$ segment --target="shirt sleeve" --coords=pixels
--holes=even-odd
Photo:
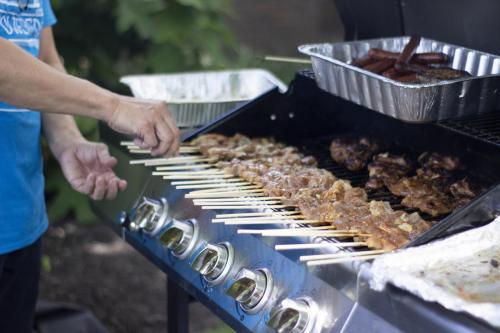
[[[43,27],[46,27],[54,25],[57,21],[51,5],[50,0],[41,0],[41,1],[43,5],[44,14],[43,21]]]

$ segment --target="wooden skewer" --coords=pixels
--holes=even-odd
[[[247,193],[240,191],[236,191],[232,192],[222,193],[200,194],[194,195],[187,194],[184,196],[186,199],[205,198],[234,198],[238,197],[244,199],[242,198],[249,197],[263,197],[266,195],[263,193]]]
[[[150,149],[143,149],[137,146],[128,146],[129,152],[135,154],[151,154],[152,150]],[[202,156],[200,155],[199,154],[199,150],[195,150],[183,148],[179,148],[179,153],[184,154],[198,154],[198,156]]]
[[[222,209],[226,210],[239,209],[263,209],[270,208],[268,209],[275,208],[286,208],[289,206],[281,205],[262,205],[248,206],[250,205],[234,206],[227,205],[225,206],[201,206],[201,208],[205,210],[212,209]]]
[[[304,217],[303,215],[285,214],[281,215],[277,214],[279,215],[265,215],[253,217],[252,216],[237,218],[239,217],[217,218],[216,218],[211,221],[216,222],[224,222],[229,221],[234,222],[257,221],[272,221],[277,219],[280,220],[289,220],[293,221],[303,219]]]
[[[187,185],[208,184],[222,184],[234,182],[241,182],[241,178],[226,178],[228,179],[216,180],[197,180],[179,181],[175,181],[171,183],[171,184],[175,186],[180,185]]]
[[[153,175],[158,176],[176,176],[207,175],[213,175],[228,174],[224,172],[219,170],[213,169],[208,169],[210,170],[189,171],[155,171],[154,170]]]
[[[203,193],[199,193],[195,194],[189,193],[185,195],[185,198],[193,199],[206,198],[216,198],[221,197],[219,198],[228,197],[232,197],[259,196],[264,196],[266,195],[259,190],[235,190],[233,191],[221,192]],[[283,208],[288,206],[283,205]]]
[[[251,185],[251,183],[245,182],[233,182],[231,183],[214,183],[210,184],[190,185],[177,185],[176,188],[179,189],[203,189],[218,188],[222,188],[234,186],[240,186]]]
[[[233,177],[230,175],[220,174],[216,174],[214,175],[198,175],[184,176],[178,175],[180,176],[161,176],[166,180],[173,180],[192,179],[190,180],[199,179],[223,179]]]
[[[122,146],[127,146],[134,145],[136,144],[132,141],[121,141],[120,144]]]
[[[275,250],[281,251],[292,250],[298,250],[317,249],[330,248],[353,247],[364,247],[368,244],[364,242],[340,242],[338,243],[315,243],[293,244],[283,244],[275,245]]]
[[[246,190],[256,190],[261,188],[259,186],[251,185],[246,185],[238,186],[234,185],[234,186],[218,188],[218,187],[214,188],[191,191],[190,194],[196,194],[211,193],[222,192]]]
[[[266,197],[244,198],[239,198],[215,198],[212,202],[212,198],[202,199],[193,199],[193,205],[211,205],[238,204],[242,205],[249,204],[267,204],[271,203],[278,204],[282,204],[281,200],[271,200]]]
[[[283,217],[291,215],[301,214],[301,212],[299,211],[272,211],[270,212],[260,212],[244,213],[240,213],[220,214],[216,215],[217,220],[218,219],[233,218],[244,217],[271,217],[269,218],[276,217]]]
[[[275,232],[277,233],[271,232],[266,232],[261,235],[264,237],[353,237],[360,236],[360,234],[354,232],[336,231],[335,230],[309,231],[303,230],[305,231],[300,231],[293,233],[291,232],[287,233]]]
[[[265,60],[270,61],[282,62],[293,63],[306,64],[310,64],[312,63],[311,60],[303,58],[292,57],[276,56],[272,56],[268,55],[270,56],[265,56]]]
[[[134,147],[139,147],[132,141],[121,141],[120,144],[121,146]],[[179,147],[181,148],[194,149],[199,150],[200,148],[196,146],[188,145],[184,144]]]
[[[228,202],[238,201],[242,200],[239,198],[208,198],[206,199],[194,199],[194,202]],[[248,197],[250,198],[245,198],[246,201],[250,201],[250,202],[254,200],[257,201],[265,201],[269,200],[270,201],[276,200],[280,200],[283,198],[281,197],[258,197],[254,198],[252,197]]]
[[[336,229],[332,226],[317,226],[315,227],[304,227],[292,228],[270,229],[264,229],[262,233],[263,234],[276,234],[274,233],[285,234],[292,233],[294,234],[298,232],[304,232],[315,231],[322,230],[320,231],[329,230],[334,230],[335,232],[350,233],[352,232],[348,230],[338,230]]]
[[[307,266],[315,266],[326,265],[342,263],[347,262],[363,261],[373,259],[381,255],[379,254],[375,254],[377,255],[372,255],[360,256],[343,258],[333,259],[320,260],[310,261],[306,262]]]
[[[292,221],[299,220],[303,219],[305,217],[302,215],[272,215],[274,216],[270,216],[242,217],[217,218],[216,218],[211,221],[220,222],[240,222],[259,221],[263,221],[284,220],[288,220]]]
[[[390,252],[387,250],[368,250],[370,251],[354,252],[345,252],[330,254],[305,255],[299,257],[299,260],[303,262],[306,261],[320,260],[329,259],[334,259],[348,257],[354,257],[367,255],[380,254]]]
[[[148,162],[155,161],[162,161],[167,160],[164,158],[154,158],[150,159],[142,159],[132,160],[129,162],[131,165],[140,164],[144,164]]]
[[[252,234],[263,235],[266,233],[271,233],[282,234],[283,231],[295,230],[299,231],[303,231],[306,229],[309,231],[320,231],[329,230],[324,228],[326,227],[308,227],[306,228],[286,229],[238,229],[238,234]]]
[[[257,206],[274,205],[278,205],[282,203],[279,201],[255,201],[251,202],[247,201],[240,201],[238,202],[224,202],[202,203],[194,203],[195,206],[202,206],[206,207],[215,206],[243,206],[252,207]]]
[[[279,229],[275,230],[269,229],[260,230],[248,229],[238,229],[238,234],[259,234],[265,237],[289,237],[300,236],[323,237],[349,237],[356,236],[359,234],[354,232],[349,231],[337,230],[300,230],[301,229],[310,229],[308,228],[297,228],[299,230],[289,229]],[[291,232],[284,232],[289,230]]]
[[[190,165],[186,165],[166,166],[161,166],[156,168],[157,171],[174,171],[183,170],[202,169],[207,169],[212,168],[215,166],[211,164],[192,164]]]
[[[216,160],[212,158],[204,158],[197,156],[192,156],[186,157],[182,157],[162,158],[138,159],[139,160],[130,160],[130,164],[134,165],[135,164],[144,164],[148,166],[166,165],[173,164],[185,164],[199,162],[213,162]]]
[[[129,152],[135,154],[151,154],[151,150],[149,149],[141,149],[137,148],[139,149],[129,149]]]
[[[227,225],[257,225],[276,224],[283,225],[304,224],[318,224],[325,223],[317,220],[281,220],[278,218],[276,218],[272,220],[245,221],[235,221],[227,220],[223,222]]]
[[[207,162],[213,162],[216,160],[212,158],[192,157],[175,157],[173,158],[160,160],[145,162],[143,163],[147,166],[152,166],[173,165],[182,165],[194,163]]]

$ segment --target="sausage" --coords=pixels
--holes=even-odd
[[[371,58],[368,56],[364,56],[366,57],[358,58],[353,58],[350,63],[351,65],[362,68],[375,62],[376,62],[376,59]]]
[[[399,72],[393,67],[383,72],[382,75],[385,77],[387,77],[394,80],[395,79],[399,77],[405,75]]]
[[[363,69],[370,71],[374,73],[379,74],[389,69],[394,66],[395,62],[395,60],[391,59],[387,59],[385,60],[381,60],[363,67]]]
[[[449,56],[443,53],[435,52],[428,52],[424,53],[418,53],[413,56],[411,60],[411,62],[423,64],[433,64],[446,63],[450,61]]]
[[[448,63],[449,59],[448,55],[438,52],[427,52],[423,53],[417,53],[413,55],[410,61],[412,63],[429,64]],[[396,60],[400,57],[400,53],[396,52],[387,51],[382,49],[376,48],[371,48],[368,52],[368,56],[373,59],[379,60],[392,59]]]
[[[412,36],[397,59],[397,63],[407,64],[410,61],[414,54],[420,43],[421,38],[420,37]]]
[[[397,60],[399,58],[400,54],[401,53],[388,51],[382,49],[376,48],[370,48],[368,52],[368,56],[371,58],[378,60],[382,60],[391,59]]]

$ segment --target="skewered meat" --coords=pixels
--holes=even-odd
[[[217,166],[229,173],[253,183],[260,184],[267,195],[284,197],[283,202],[288,205],[299,207],[305,218],[322,221],[332,224],[340,229],[356,231],[365,236],[359,236],[371,247],[391,250],[403,246],[416,236],[429,228],[429,224],[420,218],[418,214],[410,214],[400,211],[394,211],[387,202],[368,201],[367,193],[363,189],[351,186],[349,182],[337,179],[328,171],[314,167],[315,160],[299,153],[296,148],[284,146],[271,140],[261,139],[249,139],[240,135],[229,138],[217,135],[209,135],[205,142],[202,136],[197,139],[197,144],[203,146],[202,153],[219,159]],[[379,150],[378,145],[363,139],[343,150],[347,156],[344,161],[355,160],[348,165],[363,165],[375,150]],[[232,150],[246,153],[238,155],[231,154]],[[362,159],[351,152],[360,152]],[[386,159],[391,160],[392,156],[386,155]]]
[[[392,155],[388,153],[384,153],[375,155],[372,162],[368,164],[369,178],[368,182],[366,184],[366,188],[374,190],[379,189],[389,184],[397,182],[401,178],[407,175],[411,171],[412,167],[411,163],[405,156]]]
[[[354,139],[339,138],[332,141],[330,147],[330,152],[333,160],[343,165],[349,170],[354,171],[358,171],[364,168],[369,159],[380,150],[380,146],[377,142],[371,141],[368,138]]]

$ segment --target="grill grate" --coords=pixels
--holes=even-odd
[[[500,146],[500,112],[494,112],[476,116],[472,116],[455,119],[446,120],[438,122],[438,125],[451,130],[470,137],[476,138],[494,145]]]

